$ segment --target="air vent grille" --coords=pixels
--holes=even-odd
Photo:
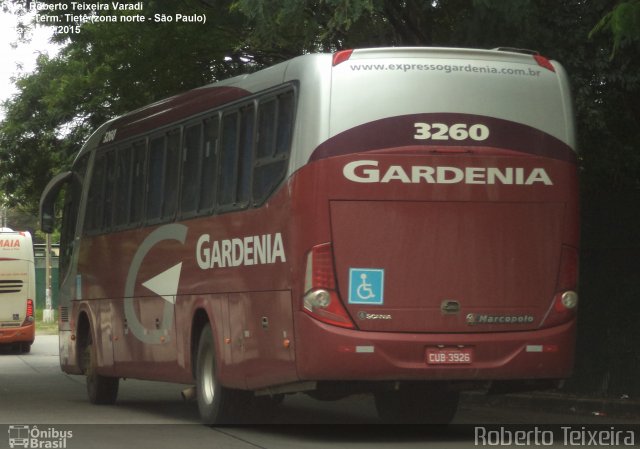
[[[17,293],[23,290],[23,280],[0,280],[0,294]]]

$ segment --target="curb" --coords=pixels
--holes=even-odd
[[[596,398],[577,396],[566,394],[538,392],[510,394],[496,394],[492,395],[481,392],[466,392],[461,395],[462,404],[523,408],[574,414],[598,416],[629,417],[640,417],[640,402],[636,400],[607,398]]]

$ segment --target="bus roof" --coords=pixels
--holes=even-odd
[[[568,77],[560,64],[531,51],[510,49],[506,50],[488,50],[445,48],[382,48],[347,51],[334,57],[331,92],[330,137],[348,129],[380,118],[415,113],[447,113],[470,114],[506,120],[532,127],[559,139],[575,151],[576,145],[572,106]]]
[[[177,95],[152,103],[113,119],[100,128],[100,134],[105,133],[110,130],[117,130],[115,137],[107,142],[102,141],[99,143],[110,143],[127,139],[171,124],[239,100],[254,93],[283,83],[287,62],[249,74],[241,75],[193,89]]]
[[[81,154],[103,144],[109,144],[147,134],[222,106],[242,99],[254,93],[278,86],[286,82],[301,79],[317,80],[321,83],[331,83],[331,62],[333,54],[320,53],[299,56],[290,60],[256,72],[209,84],[150,104],[116,118],[102,125],[87,142]],[[348,53],[348,57],[340,61],[356,62],[367,60],[417,59],[426,60],[476,61],[476,65],[486,62],[538,66],[544,67],[544,71],[555,72],[553,77],[559,81],[561,94],[565,118],[571,116],[571,104],[564,99],[569,97],[569,88],[563,69],[557,62],[541,57],[535,52],[508,49],[507,51],[500,49],[489,50],[461,48],[427,47],[396,47],[394,48],[371,48],[350,50],[334,54]],[[572,127],[566,135],[558,137],[575,149],[575,141]],[[332,134],[322,133],[315,145]],[[319,98],[311,93],[312,103],[317,102]]]

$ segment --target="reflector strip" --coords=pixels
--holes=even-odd
[[[375,350],[373,346],[356,346],[356,353],[374,353]]]
[[[526,348],[526,352],[534,353],[551,352],[557,352],[559,348],[558,347],[557,345],[527,345]]]

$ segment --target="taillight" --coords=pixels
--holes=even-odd
[[[34,322],[35,321],[34,312],[35,314],[34,305],[34,301],[31,299],[27,299],[26,315],[25,320],[24,320],[22,325],[25,326]]]
[[[333,66],[337,66],[339,64],[348,60],[351,56],[353,52],[353,48],[348,50],[344,50],[336,52],[333,56]]]
[[[307,257],[305,272],[305,279],[303,303],[303,311],[322,322],[329,324],[346,328],[351,328],[355,327],[338,294],[333,262],[333,254],[331,244],[327,243],[312,248]]]
[[[548,58],[538,54],[533,55],[533,56],[536,61],[538,65],[549,70],[555,73],[555,69]]]
[[[561,253],[560,262],[556,286],[556,293],[554,296],[552,304],[543,322],[544,327],[549,327],[560,324],[567,321],[577,314],[578,296],[576,292],[578,280],[578,268],[579,258],[578,249],[563,245]]]

